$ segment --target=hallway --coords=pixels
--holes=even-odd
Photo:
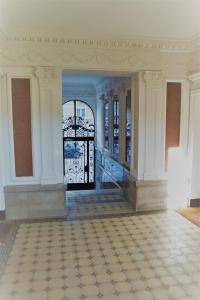
[[[200,183],[200,24],[199,19],[200,1],[196,0],[94,0],[59,0],[0,0],[0,300],[200,300]]]
[[[20,222],[16,223],[17,234],[11,235],[7,244],[9,255],[8,259],[1,266],[3,273],[0,283],[0,291],[1,299],[6,300],[86,300],[168,300],[176,299],[183,300],[198,300],[200,291],[200,273],[199,258],[200,236],[199,229],[181,216],[173,212],[164,212],[162,213],[149,213],[130,216],[108,217],[84,220],[69,221],[61,220],[47,220]]]

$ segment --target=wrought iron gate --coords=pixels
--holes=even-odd
[[[94,116],[92,111],[90,107],[84,102],[76,100],[67,102],[63,106],[63,138],[64,160],[64,174],[66,181],[68,185],[68,189],[90,189],[94,188],[95,184],[95,150],[94,139],[95,135]]]

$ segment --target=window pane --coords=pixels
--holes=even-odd
[[[131,162],[131,90],[129,90],[127,94],[126,101],[126,161],[129,165]]]
[[[104,99],[104,148],[108,149],[109,147],[109,101],[106,99]]]
[[[89,106],[85,103],[80,101],[76,101],[76,136],[79,137],[93,137],[94,135],[94,117],[93,112]]]
[[[63,105],[63,131],[64,137],[75,137],[75,124],[74,107],[74,101],[70,101],[64,104]]]
[[[94,117],[93,112],[89,106],[85,103],[80,101],[69,101],[63,105],[63,125],[64,137],[94,137]],[[75,113],[76,110],[76,115]]]
[[[119,100],[117,96],[114,96],[113,107],[113,131],[114,129],[113,136],[113,153],[115,157],[118,157],[119,155]]]

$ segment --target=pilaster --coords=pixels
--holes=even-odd
[[[63,182],[63,165],[62,142],[62,130],[61,126],[62,116],[61,110],[62,106],[61,87],[61,71],[55,68],[47,67],[39,67],[35,69],[35,74],[38,78],[40,101],[40,113],[41,135],[40,137],[41,141],[41,160],[42,164],[41,173],[41,184],[50,184],[59,183]]]
[[[97,91],[97,105],[98,109],[96,110],[97,120],[96,129],[98,128],[98,130],[96,130],[96,135],[97,147],[100,151],[103,151],[104,145],[104,121],[103,123],[104,115],[104,105],[102,93]]]
[[[133,163],[131,166],[131,175],[128,182],[128,198],[137,211],[141,211],[162,209],[166,209],[167,205],[167,184],[163,177],[164,169],[164,136],[165,122],[164,105],[165,101],[164,94],[164,86],[163,73],[160,71],[143,71],[145,72],[140,72],[132,78],[132,104],[133,128],[132,132],[133,148]]]
[[[200,129],[199,131],[200,125],[200,117],[199,119],[200,113],[200,72],[195,72],[197,73],[194,73],[189,76],[189,80],[191,81],[190,102],[190,126],[189,137],[190,167],[190,199],[193,199],[200,198],[200,183],[199,185],[200,172]]]
[[[163,80],[163,75],[161,71],[143,71],[144,89],[144,116],[139,115],[139,118],[145,118],[142,120],[144,123],[144,134],[143,132],[145,138],[144,143],[144,167],[143,180],[158,180],[162,179],[163,172],[164,154],[164,106],[163,87],[164,89]]]
[[[0,124],[0,158],[0,210],[4,210],[5,208],[4,190],[3,189],[5,182],[6,177],[5,162],[6,159],[5,154],[6,156],[5,147],[5,142],[4,137],[5,139],[4,124],[5,120],[4,111],[4,105],[3,105],[5,94],[6,74],[4,74],[0,69],[0,121],[1,119]]]
[[[138,170],[139,164],[139,114],[139,75],[138,73],[131,77],[131,114],[132,118],[131,131],[131,145],[132,153],[130,171],[133,178],[137,178],[140,177],[139,174],[139,168]],[[140,167],[141,169],[141,165],[140,163]],[[141,139],[140,142],[141,144]]]

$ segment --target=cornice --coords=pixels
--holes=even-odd
[[[165,38],[159,39],[142,38],[124,39],[107,39],[75,38],[61,37],[25,36],[9,36],[4,34],[0,34],[0,40],[6,42],[13,42],[22,44],[23,43],[28,43],[50,45],[62,45],[68,48],[90,48],[95,49],[93,48],[100,49],[133,49],[137,48],[142,49],[157,49],[163,52],[186,52],[186,53],[191,51],[193,47],[190,40],[178,40],[163,39]],[[196,42],[196,38],[193,42]]]

